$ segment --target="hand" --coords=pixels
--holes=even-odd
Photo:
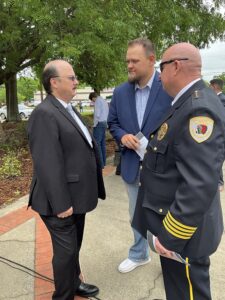
[[[224,184],[219,184],[219,190],[221,193],[224,189]]]
[[[73,207],[70,207],[69,209],[61,213],[57,214],[57,217],[60,218],[65,218],[71,216],[73,213]]]
[[[162,256],[169,258],[172,258],[173,256],[173,251],[171,251],[165,248],[160,242],[156,236],[155,243],[155,248],[158,253]]]
[[[137,137],[136,137],[132,134],[125,134],[121,139],[121,143],[128,148],[131,149],[135,150],[139,148],[140,144],[140,143]]]

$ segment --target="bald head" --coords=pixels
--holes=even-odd
[[[179,43],[172,46],[166,50],[163,56],[168,56],[172,58],[172,59],[179,58],[188,58],[188,60],[186,64],[185,63],[183,69],[193,73],[198,73],[199,76],[201,73],[201,67],[202,65],[200,53],[198,49],[193,45],[188,43]]]
[[[200,53],[198,49],[194,45],[187,43],[179,43],[172,46],[165,51],[162,58],[161,69],[161,77],[164,87],[171,96],[175,96],[181,89],[196,79],[201,78],[201,69],[202,65]]]
[[[43,73],[42,82],[45,89],[48,94],[53,94],[56,98],[64,101],[67,102],[71,101],[76,94],[76,90],[77,86],[79,83],[75,74],[73,68],[67,61],[61,60],[55,60],[48,62],[45,67]]]
[[[59,76],[59,73],[60,69],[68,65],[70,66],[71,65],[67,62],[63,60],[53,60],[46,64],[46,65],[44,68],[42,76],[42,83],[45,89],[48,94],[52,94],[51,84],[50,83],[50,79],[55,77]]]

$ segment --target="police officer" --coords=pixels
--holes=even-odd
[[[210,81],[210,86],[214,91],[217,95],[219,99],[222,103],[225,108],[225,94],[223,92],[223,84],[224,86],[223,80],[219,78],[215,78]],[[220,174],[219,185],[219,189],[221,193],[224,189],[224,182],[223,175],[223,171],[221,168]]]
[[[225,139],[225,112],[221,103],[215,99],[216,95],[211,89],[207,88],[201,78],[201,59],[199,51],[192,45],[188,43],[179,43],[167,49],[163,55],[160,66],[162,83],[164,88],[174,99],[169,111],[151,133],[146,155],[143,162],[138,200],[132,225],[145,236],[146,229],[156,236],[155,243],[155,249],[160,255],[162,269],[167,300],[211,300],[209,269],[210,262],[209,257],[217,248],[220,242],[223,230],[222,214],[218,189],[219,174],[224,159]],[[184,259],[184,263],[177,262],[174,258],[174,252],[178,253]]]

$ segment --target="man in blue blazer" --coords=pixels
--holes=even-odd
[[[128,192],[130,221],[132,221],[137,199],[139,183],[139,172],[142,162],[140,157],[136,152],[140,145],[139,139],[136,136],[140,131],[148,140],[150,131],[161,118],[171,104],[171,99],[162,87],[158,72],[154,70],[155,58],[155,53],[153,44],[146,38],[139,38],[129,42],[126,58],[128,73],[128,81],[115,88],[110,106],[108,120],[109,129],[112,135],[122,147],[121,166],[121,174]],[[118,270],[123,273],[129,272],[140,266],[150,262],[148,245],[146,239],[141,236],[136,230],[132,228],[134,235],[134,244],[130,247],[128,258],[123,261],[119,266]]]

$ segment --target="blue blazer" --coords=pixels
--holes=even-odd
[[[153,82],[146,108],[141,129],[139,126],[137,117],[135,95],[135,84],[127,82],[115,88],[112,100],[109,107],[108,124],[110,132],[119,144],[122,137],[126,134],[131,134],[135,135],[140,131],[144,134],[146,138],[149,138],[149,134],[156,123],[158,123],[164,114],[171,105],[172,98],[163,90],[158,71],[156,73]],[[128,183],[134,183],[138,174],[140,163],[139,164],[140,158],[133,150],[123,147],[121,159],[121,174],[123,179]]]

